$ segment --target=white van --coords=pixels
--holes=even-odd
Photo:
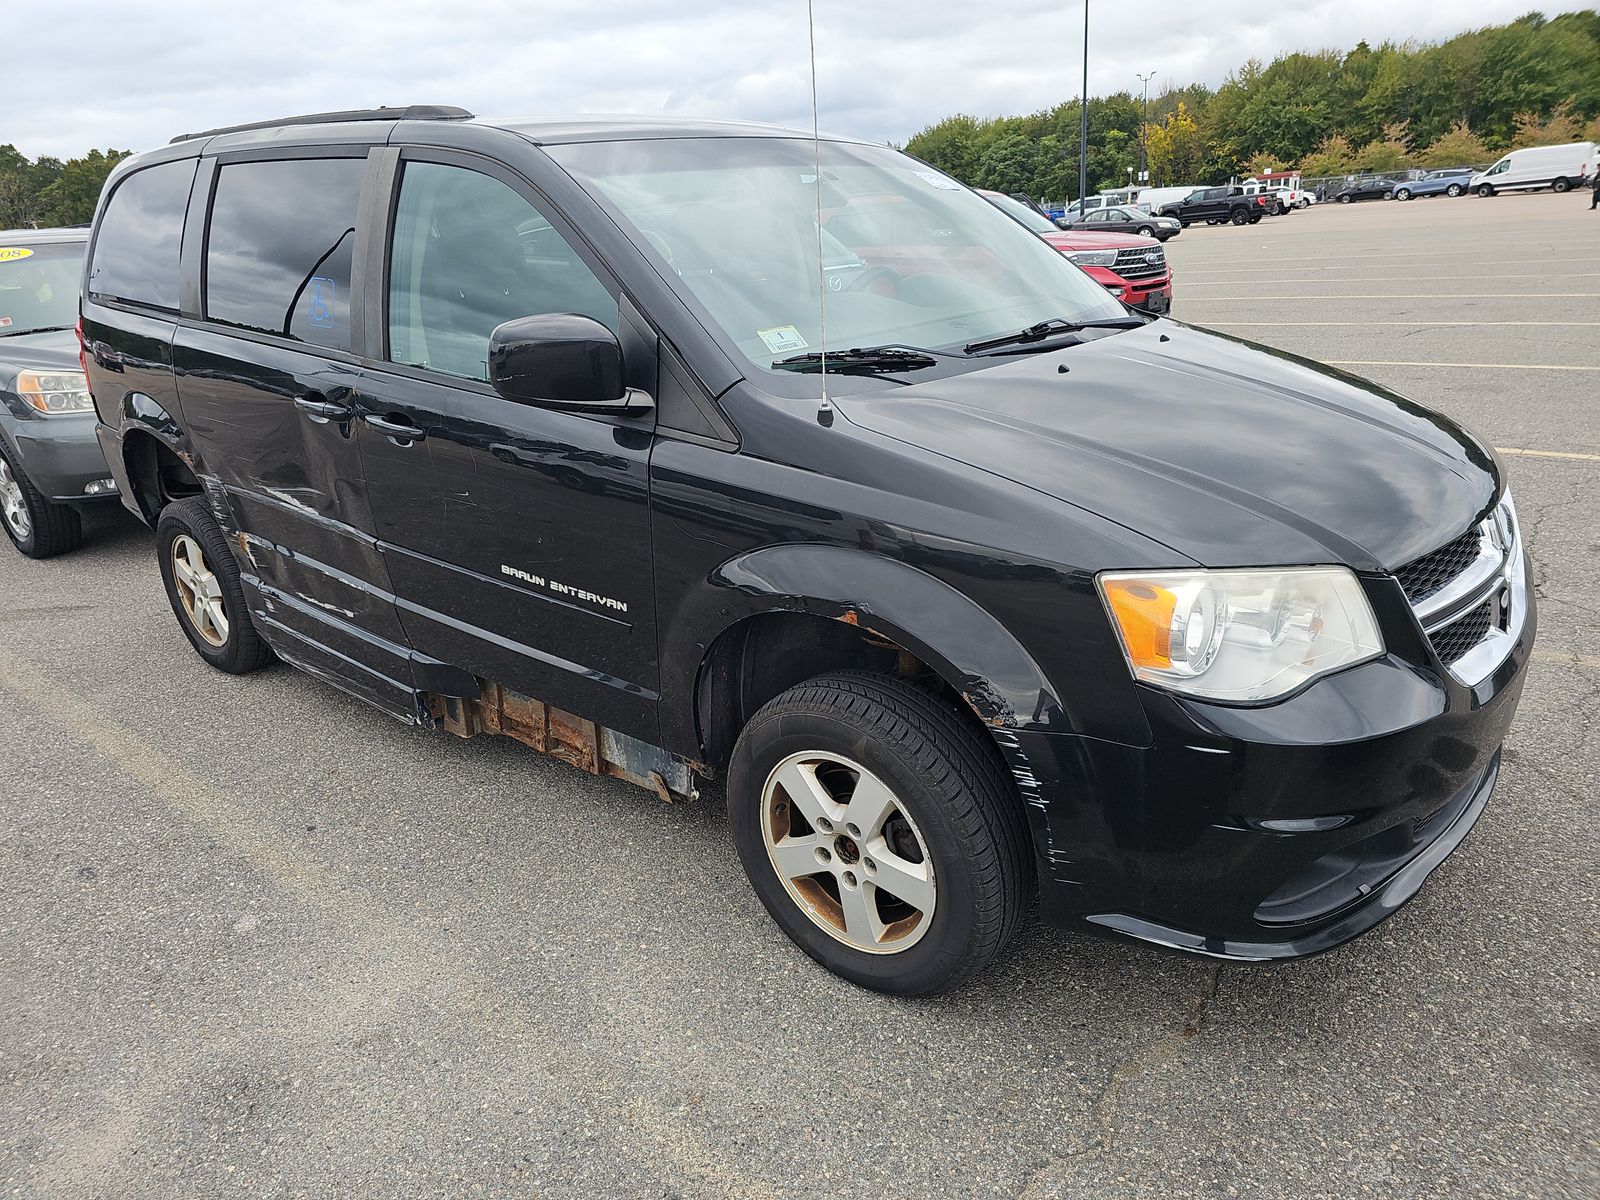
[[[1189,185],[1178,187],[1167,187],[1147,188],[1139,191],[1135,203],[1139,207],[1153,214],[1158,213],[1162,206],[1184,200],[1189,195],[1204,185]]]
[[[1581,186],[1595,175],[1598,149],[1593,141],[1513,150],[1488,169],[1473,175],[1469,187],[1480,196],[1490,196],[1499,191],[1530,190],[1548,187],[1559,193]]]

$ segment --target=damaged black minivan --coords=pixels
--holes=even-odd
[[[939,991],[989,965],[1036,897],[1045,918],[1217,958],[1272,961],[1328,950],[1370,928],[1411,897],[1475,824],[1492,793],[1535,632],[1524,546],[1503,469],[1490,449],[1448,419],[1344,372],[1121,306],[1070,262],[955,180],[883,146],[760,127],[641,118],[486,124],[457,109],[424,107],[325,114],[195,134],[121,164],[101,200],[86,268],[81,330],[101,441],[127,506],[156,528],[160,569],[180,626],[203,659],[239,674],[279,657],[408,721],[466,736],[491,732],[676,800],[721,776],[743,869],[779,927],[814,959],[860,985],[909,995]]]

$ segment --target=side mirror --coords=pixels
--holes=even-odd
[[[568,312],[521,317],[498,325],[490,335],[488,362],[489,381],[500,396],[515,402],[556,407],[622,409],[628,406],[629,392],[624,382],[622,355],[618,338],[608,327],[589,317]]]

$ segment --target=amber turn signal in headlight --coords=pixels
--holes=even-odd
[[[1198,697],[1237,703],[1281,698],[1321,675],[1379,656],[1385,649],[1370,606],[1356,576],[1343,566],[1272,570],[1257,569],[1171,572],[1117,572],[1100,575],[1098,584],[1132,672],[1139,680]]]
[[[94,410],[85,375],[80,371],[67,370],[50,372],[23,371],[18,374],[15,390],[24,402],[41,413],[52,415],[88,412]]]

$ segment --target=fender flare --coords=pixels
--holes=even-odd
[[[1036,661],[996,618],[953,586],[909,564],[861,550],[806,542],[765,547],[725,561],[688,595],[664,627],[667,636],[662,648],[662,718],[678,727],[666,732],[671,741],[698,742],[693,722],[697,681],[707,655],[720,636],[742,621],[765,612],[795,612],[838,620],[878,634],[917,656],[962,696],[982,723],[992,730],[1067,731],[1062,700]],[[1006,743],[1015,739],[997,738],[1009,758]]]

